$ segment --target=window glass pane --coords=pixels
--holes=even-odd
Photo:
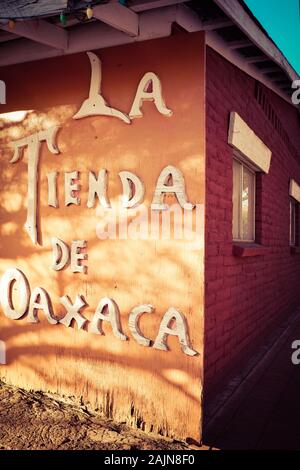
[[[234,159],[233,162],[233,239],[237,240],[241,238],[240,229],[240,222],[241,192],[241,175],[242,165]]]
[[[254,203],[255,199],[254,194],[255,178],[255,174],[243,166],[243,175],[242,198],[242,236],[243,240],[254,241]]]

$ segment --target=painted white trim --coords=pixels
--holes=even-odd
[[[295,199],[296,201],[300,203],[300,187],[298,183],[293,179],[291,179],[290,182],[289,195]]]
[[[296,245],[296,207],[297,203],[296,200],[292,199],[290,199],[290,236],[289,243],[291,247],[295,247]]]
[[[1,365],[5,365],[7,363],[6,358],[6,343],[4,341],[0,340],[0,363]]]
[[[267,174],[269,174],[272,152],[239,115],[237,112],[230,112],[230,122],[228,136],[228,143],[245,157],[259,170]]]
[[[245,243],[255,243],[256,239],[256,173],[257,169],[253,169],[252,165],[245,161],[243,157],[239,152],[235,152],[233,158],[237,163],[241,165],[240,179],[239,192],[239,218],[238,225],[239,227],[238,229],[240,237],[242,234],[242,195],[244,167],[253,175],[253,185],[252,212],[253,226],[250,228],[253,233],[253,239],[233,238],[232,242]],[[232,221],[232,227],[233,225],[233,219]]]

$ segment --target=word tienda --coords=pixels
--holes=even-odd
[[[16,268],[9,268],[2,277],[0,284],[0,302],[5,316],[13,320],[17,320],[27,315],[27,320],[32,323],[39,323],[38,313],[42,311],[48,322],[53,325],[59,323],[69,327],[75,322],[79,330],[89,323],[88,332],[103,335],[103,322],[108,322],[115,337],[123,341],[129,340],[123,332],[121,324],[119,307],[113,299],[107,297],[100,299],[91,322],[80,313],[87,305],[82,295],[77,295],[73,304],[67,294],[59,298],[60,302],[67,312],[63,318],[56,317],[53,311],[52,303],[48,292],[41,287],[36,287],[31,291],[29,283],[23,272]],[[133,307],[129,314],[128,326],[132,336],[139,345],[149,347],[153,344],[153,349],[168,351],[167,340],[168,335],[177,336],[182,352],[189,356],[194,356],[198,353],[191,348],[185,316],[178,309],[171,307],[166,311],[160,323],[158,333],[154,341],[144,336],[139,325],[140,317],[145,314],[151,314],[155,311],[155,307],[149,304],[144,304]],[[19,294],[18,307],[14,306],[13,292],[12,285],[14,285]]]
[[[59,127],[54,127],[45,131],[41,131],[26,138],[14,142],[15,151],[10,163],[15,163],[19,161],[22,155],[24,147],[28,146],[28,165],[27,216],[25,228],[31,239],[34,244],[38,243],[37,208],[37,199],[39,179],[38,172],[41,142],[45,141],[51,153],[60,153],[55,143],[55,137]],[[181,207],[191,211],[194,207],[187,199],[183,174],[179,169],[171,165],[169,165],[163,169],[158,177],[151,206],[151,210],[163,210],[169,207],[163,203],[164,194],[169,193],[175,194]],[[132,172],[126,171],[118,172],[123,186],[123,208],[132,208],[142,203],[145,191],[144,185],[140,178]],[[97,176],[93,171],[89,172],[88,195],[87,207],[92,208],[95,203],[95,198],[98,197],[100,204],[105,208],[110,208],[110,202],[107,195],[108,173],[106,169],[101,169]],[[81,201],[77,194],[81,188],[79,181],[79,171],[65,172],[64,178],[65,198],[65,205],[79,205]],[[47,174],[48,186],[48,205],[56,208],[58,207],[57,184],[58,172],[52,172]],[[172,182],[170,185],[170,178]]]
[[[168,208],[168,205],[164,204],[163,199],[164,194],[169,193],[173,193],[176,197],[179,204],[182,208],[189,210],[193,209],[194,205],[187,200],[184,177],[181,171],[174,166],[170,165],[163,168],[157,180],[151,205],[151,210],[163,210]],[[132,208],[136,207],[142,203],[144,199],[145,189],[143,181],[131,171],[122,171],[118,173],[123,189],[122,202],[122,208]],[[97,175],[90,170],[88,174],[88,186],[87,207],[92,209],[95,205],[97,197],[102,207],[107,209],[112,207],[107,194],[108,180],[108,173],[106,169],[101,169]],[[80,194],[81,188],[80,175],[78,171],[64,172],[64,183],[65,203],[66,207],[72,204],[77,205],[81,204]],[[48,186],[48,205],[57,208],[58,204],[57,188],[59,172],[52,172],[47,174]],[[172,184],[169,183],[171,177]]]

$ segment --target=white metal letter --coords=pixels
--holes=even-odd
[[[163,318],[160,325],[158,334],[153,346],[154,349],[158,349],[160,350],[167,351],[168,349],[166,342],[168,335],[178,336],[179,340],[182,351],[189,356],[194,356],[198,354],[190,347],[188,334],[186,320],[183,314],[174,308],[172,307],[168,309]],[[170,328],[170,324],[171,320],[175,320],[176,324],[175,328]]]
[[[19,319],[27,312],[29,303],[30,293],[30,287],[27,279],[25,275],[19,270],[15,268],[11,268],[6,270],[1,280],[0,287],[0,300],[5,316],[9,318],[14,320]],[[15,309],[13,304],[12,297],[13,285],[16,284],[19,295],[18,309]]]
[[[142,78],[138,86],[136,94],[129,115],[130,119],[136,118],[144,116],[143,115],[141,108],[143,101],[147,100],[153,101],[158,111],[162,114],[166,116],[172,116],[172,111],[166,107],[162,95],[162,90],[161,83],[159,78],[156,74],[152,72],[147,72]],[[152,87],[152,91],[147,91],[147,89],[150,85]]]
[[[127,340],[127,336],[122,333],[120,318],[120,314],[119,309],[115,301],[109,298],[104,298],[100,300],[98,305],[91,324],[90,332],[102,335],[104,334],[102,327],[102,321],[106,321],[111,323],[112,329],[114,334],[118,339],[123,340]],[[103,311],[107,308],[108,313],[104,315]]]
[[[185,189],[185,183],[184,178],[182,173],[179,169],[171,165],[164,168],[161,172],[158,178],[151,206],[151,210],[164,210],[168,209],[168,205],[163,203],[164,193],[174,193],[181,207],[188,210],[192,210],[194,207],[193,203],[188,202]],[[172,178],[172,184],[168,184],[170,178]]]
[[[139,320],[142,314],[147,313],[152,313],[155,309],[152,305],[148,304],[149,305],[139,305],[133,308],[130,313],[129,318],[129,328],[132,334],[132,335],[137,342],[139,344],[147,347],[151,345],[151,340],[142,335],[141,331],[139,327]]]

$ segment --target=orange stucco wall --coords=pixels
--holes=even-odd
[[[119,305],[123,331],[130,339],[125,342],[114,337],[109,324],[104,324],[105,335],[101,336],[61,325],[50,325],[40,310],[38,324],[29,323],[26,317],[16,321],[6,318],[1,308],[0,318],[0,339],[7,345],[7,365],[0,365],[0,376],[9,382],[25,388],[32,388],[79,396],[111,417],[170,435],[200,439],[203,348],[203,232],[194,248],[185,240],[100,240],[95,232],[102,215],[96,208],[87,209],[88,172],[106,168],[109,173],[108,194],[113,206],[117,207],[122,188],[118,172],[127,169],[142,178],[146,189],[144,203],[149,209],[158,176],[165,166],[174,165],[184,173],[188,199],[196,204],[204,204],[204,36],[199,33],[189,35],[179,34],[169,38],[131,45],[94,51],[102,60],[102,92],[109,104],[128,114],[140,79],[148,70],[157,73],[161,80],[164,100],[173,113],[171,117],[162,116],[151,102],[143,102],[144,116],[128,125],[116,118],[97,116],[76,120],[71,119],[89,93],[90,65],[86,53],[12,66],[0,70],[0,75],[7,85],[7,105],[1,105],[0,112],[31,110],[19,123],[0,120],[1,167],[0,178],[1,261],[0,266],[1,275],[8,267],[17,267],[27,276],[31,289],[39,285],[49,292],[56,315],[63,316],[65,312],[58,298],[66,293],[74,302],[76,294],[83,295],[88,305],[82,313],[90,320],[101,297],[112,297]],[[38,217],[41,235],[41,245],[34,245],[24,229],[27,206],[27,151],[19,163],[9,163],[12,153],[9,142],[55,124],[61,125],[57,138],[60,155],[53,155],[42,145],[39,169],[39,202]],[[165,352],[138,345],[132,337],[128,328],[128,315],[132,306],[149,303],[156,307],[154,314],[142,316],[140,325],[144,334],[154,341],[164,312],[171,306],[178,308],[186,316],[192,347],[200,353],[193,358],[184,354],[176,337],[168,337],[169,351]],[[70,245],[72,240],[88,240],[88,270],[86,274],[71,273],[69,266],[60,271],[51,270],[52,257],[51,240],[55,235]],[[81,205],[64,206],[64,171],[80,171],[81,186]],[[59,208],[49,207],[46,173],[58,170]],[[173,196],[167,196],[168,203],[177,201]]]

